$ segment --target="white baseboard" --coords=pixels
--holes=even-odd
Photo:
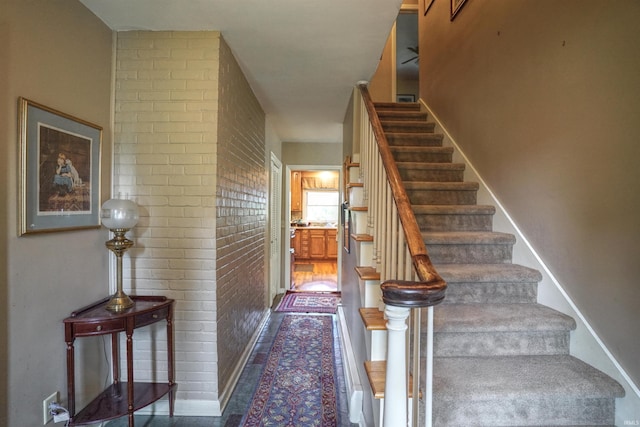
[[[343,308],[339,306],[337,311],[339,331],[340,331],[343,364],[349,409],[349,419],[351,423],[361,424],[364,419],[363,413],[363,392],[357,367],[356,360],[347,327],[346,320],[344,316]]]
[[[543,280],[539,283],[538,302],[573,317],[577,324],[577,328],[571,335],[571,354],[602,371],[616,380],[624,387],[626,394],[625,398],[616,399],[616,425],[640,425],[640,390],[598,336],[585,317],[566,292],[561,284],[541,258],[504,207],[442,124],[434,113],[421,99],[421,104],[428,111],[430,121],[434,121],[436,125],[435,132],[445,135],[445,144],[454,147],[454,161],[458,160],[466,164],[465,178],[479,183],[478,203],[493,204],[496,208],[494,219],[494,229],[513,234],[518,238],[514,247],[513,262],[537,269],[543,274]]]

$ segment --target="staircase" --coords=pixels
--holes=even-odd
[[[400,173],[432,262],[448,286],[445,302],[435,307],[434,330],[433,426],[592,426],[613,425],[615,416],[615,398],[624,396],[624,390],[619,384],[598,370],[570,355],[569,336],[576,324],[572,318],[537,303],[537,285],[542,276],[538,271],[512,263],[513,235],[492,231],[494,206],[477,205],[478,184],[464,181],[465,164],[452,163],[453,148],[443,146],[443,136],[434,133],[434,124],[428,122],[426,113],[421,112],[419,104],[377,103],[376,110]],[[367,345],[371,359],[384,365],[384,349],[377,343],[384,342],[384,319],[374,303],[378,298],[375,270],[369,265],[366,256],[358,255],[358,273],[363,291],[361,315],[368,332]],[[384,385],[374,384],[378,398],[384,398]],[[360,193],[351,193],[351,206],[357,206]],[[358,240],[366,241],[366,237],[358,229],[353,235]],[[358,254],[367,254],[366,249],[360,249]],[[426,379],[420,378],[421,388]]]

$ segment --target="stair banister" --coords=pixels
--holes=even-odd
[[[383,427],[408,426],[407,411],[407,360],[413,359],[412,367],[414,378],[419,378],[420,340],[414,338],[414,354],[409,356],[406,343],[406,325],[412,308],[414,312],[411,335],[415,337],[420,335],[420,309],[427,307],[427,322],[426,365],[426,389],[424,395],[426,410],[425,426],[431,426],[431,415],[433,339],[433,306],[444,300],[446,284],[434,267],[430,259],[399,172],[366,85],[362,82],[358,87],[361,95],[359,108],[360,130],[361,173],[364,183],[365,199],[368,209],[367,227],[374,240],[373,262],[381,277],[382,298],[385,305],[385,315],[387,319],[387,362],[383,418]],[[418,418],[417,411],[418,404],[413,404],[411,422],[416,427]],[[414,403],[419,395],[419,381],[415,380],[413,389]]]

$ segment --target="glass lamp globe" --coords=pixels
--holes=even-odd
[[[110,199],[102,205],[100,216],[103,225],[112,231],[114,235],[112,239],[106,242],[106,247],[116,255],[116,279],[117,291],[109,301],[106,306],[107,310],[115,312],[121,312],[133,306],[135,302],[122,291],[122,258],[124,254],[134,243],[130,240],[126,238],[125,233],[136,225],[139,218],[138,207],[133,201],[122,199]]]
[[[102,206],[100,215],[102,224],[107,228],[111,230],[118,229],[131,229],[137,224],[139,217],[138,207],[137,204],[130,200],[122,199],[109,199]]]

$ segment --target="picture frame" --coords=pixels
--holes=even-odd
[[[346,253],[350,253],[350,246],[351,224],[351,212],[349,208],[349,204],[345,202],[342,206],[342,214],[343,236],[343,248]]]
[[[413,94],[397,94],[396,97],[396,102],[415,102],[415,95]]]
[[[95,228],[100,228],[99,212],[101,197],[101,165],[102,127],[45,106],[25,98],[20,97],[18,101],[19,117],[19,143],[20,147],[19,170],[19,236],[29,234]]]
[[[425,16],[431,7],[434,1],[435,0],[424,0],[424,9],[423,16]]]
[[[468,1],[466,0],[450,0],[451,14],[450,20],[453,21],[455,17],[466,3]]]

